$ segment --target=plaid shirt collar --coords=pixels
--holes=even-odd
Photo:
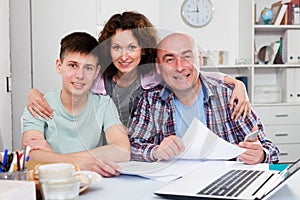
[[[207,83],[208,79],[203,76],[201,72],[199,72],[199,77],[202,83],[202,86],[204,98],[204,103],[206,103],[210,100],[209,99],[214,97],[215,95],[212,91],[211,86],[208,84]],[[174,95],[175,96],[171,89],[164,83],[165,84],[163,88],[161,90],[159,95],[162,100],[165,101],[169,102],[174,99]]]

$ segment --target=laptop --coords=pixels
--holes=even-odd
[[[290,177],[299,172],[300,164],[300,159],[290,165],[284,170],[280,172],[271,170],[243,169],[226,169],[214,170],[214,173],[199,170],[181,178],[154,192],[156,195],[167,198],[178,199],[195,199],[199,198],[204,199],[240,199],[247,200],[266,199],[271,196],[282,187],[286,184]]]

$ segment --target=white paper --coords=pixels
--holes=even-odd
[[[216,160],[226,160],[237,157],[238,155],[242,154],[245,150],[224,140],[215,134],[211,131],[196,118],[195,117],[182,139],[186,149],[180,156],[171,160],[166,161],[154,162],[142,162],[134,161],[119,163],[121,170],[120,169],[121,174],[137,175],[143,177],[160,181],[167,181],[174,180],[196,169],[198,169],[206,165],[205,163],[209,162],[213,162]],[[234,163],[240,163],[238,162],[231,162]]]
[[[118,163],[121,168],[120,173],[121,171],[121,174],[133,175],[137,175],[143,177],[155,180],[165,182],[177,179],[181,177],[185,174],[190,172],[196,169],[201,165],[202,161],[197,160],[186,160],[174,159],[174,160],[155,162],[143,162],[133,161]]]
[[[196,118],[194,118],[188,129],[184,135],[182,139],[186,149],[180,157],[182,159],[217,159],[226,160],[234,158],[241,154],[245,152],[246,150],[228,142],[218,136],[210,130],[202,123]]]
[[[120,173],[130,175],[135,175],[154,180],[164,182],[166,182],[174,180],[184,176],[196,170],[204,170],[208,172],[210,170],[215,171],[227,169],[249,169],[268,170],[268,164],[264,163],[255,165],[248,165],[244,163],[240,162],[231,161],[213,160],[199,160],[175,159],[173,160],[157,162],[143,162],[133,161],[118,163],[121,168]]]

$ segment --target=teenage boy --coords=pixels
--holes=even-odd
[[[33,160],[44,162],[71,162],[77,164],[81,170],[89,170],[97,172],[106,177],[119,175],[119,167],[115,162],[129,161],[130,157],[130,145],[126,128],[120,122],[117,110],[109,96],[105,96],[93,94],[89,91],[100,70],[98,63],[97,48],[98,43],[96,39],[87,33],[81,32],[75,32],[68,35],[61,40],[60,55],[56,62],[56,72],[62,76],[62,89],[50,92],[45,95],[47,102],[53,109],[55,114],[53,118],[46,120],[42,117],[34,118],[25,107],[23,117],[23,136],[22,140],[23,146],[27,145],[31,147],[30,155]]]

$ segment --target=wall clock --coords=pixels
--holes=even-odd
[[[207,25],[211,20],[213,16],[213,12],[214,8],[213,5],[210,0],[185,0],[182,5],[181,10],[181,15],[186,24],[187,24],[193,27],[201,27]]]

